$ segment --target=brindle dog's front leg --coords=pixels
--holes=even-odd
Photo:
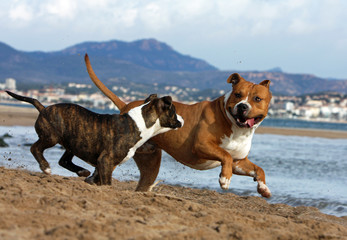
[[[254,178],[254,180],[258,182],[258,186],[257,189],[258,193],[262,195],[263,197],[270,198],[271,196],[271,192],[267,186],[266,187],[265,175],[264,170],[260,167],[253,163],[247,157],[244,159],[235,161],[233,167],[233,173],[240,175],[250,176]]]
[[[97,160],[97,165],[98,173],[100,181],[100,185],[111,185],[112,183],[112,173],[115,168],[115,162],[118,162],[117,160],[115,161],[113,157],[106,153],[102,153]]]

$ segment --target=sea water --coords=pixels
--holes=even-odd
[[[271,203],[283,203],[295,206],[313,206],[319,208],[322,212],[338,216],[347,216],[347,139],[332,139],[264,134],[255,134],[249,158],[253,162],[264,169],[268,186],[272,193],[272,198],[267,201]],[[6,133],[14,137],[4,139],[10,146],[1,149],[0,166],[15,168],[21,168],[34,171],[40,171],[38,164],[30,152],[30,145],[38,139],[33,127],[26,127],[18,126],[10,127],[0,126],[0,136]],[[214,169],[202,171],[192,169],[179,163],[167,154],[163,153],[162,163],[157,180],[162,180],[166,184],[177,185],[195,188],[209,189],[223,192],[219,187],[218,179],[220,171],[220,166]],[[233,175],[229,192],[245,196],[259,196],[256,191],[257,183],[250,177]],[[52,167],[52,174],[68,176],[75,176],[75,174],[59,166],[58,162],[64,151],[59,145],[45,151],[45,156]],[[113,174],[115,178],[122,181],[139,179],[139,171],[132,159],[116,168]],[[74,158],[74,162],[92,172],[94,168],[77,158]]]

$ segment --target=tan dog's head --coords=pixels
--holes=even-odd
[[[265,80],[258,84],[255,84],[247,81],[243,78],[237,73],[233,73],[235,74],[230,75],[227,82],[232,84],[232,91],[226,94],[224,101],[225,110],[231,122],[241,128],[255,128],[259,126],[259,125],[267,115],[269,105],[272,95],[269,90],[270,82],[269,80]]]

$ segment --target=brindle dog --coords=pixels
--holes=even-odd
[[[57,104],[45,107],[37,100],[32,98],[21,96],[7,91],[13,98],[33,104],[40,113],[35,124],[35,129],[40,139],[31,146],[31,151],[40,166],[41,170],[47,174],[51,173],[50,167],[43,155],[44,150],[58,144],[62,145],[66,150],[59,162],[60,165],[80,176],[89,176],[90,172],[83,168],[72,163],[73,156],[76,156],[95,167],[95,171],[92,177],[86,179],[87,182],[102,185],[110,185],[112,180],[112,173],[117,165],[130,159],[138,148],[150,138],[160,133],[179,128],[183,125],[183,120],[176,112],[171,97],[167,96],[159,99],[155,94],[149,96],[146,100],[144,104],[123,115],[115,114],[111,115],[94,113],[76,104]]]

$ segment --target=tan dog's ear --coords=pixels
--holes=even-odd
[[[146,103],[153,100],[153,99],[157,98],[157,94],[150,94],[152,95],[148,95],[150,96],[146,98],[144,102],[145,103]]]
[[[264,80],[260,83],[258,84],[266,87],[269,89],[269,88],[271,81],[269,80]]]
[[[233,86],[237,84],[242,80],[244,79],[237,73],[232,73],[234,74],[231,74],[227,80],[227,83],[231,83]]]

